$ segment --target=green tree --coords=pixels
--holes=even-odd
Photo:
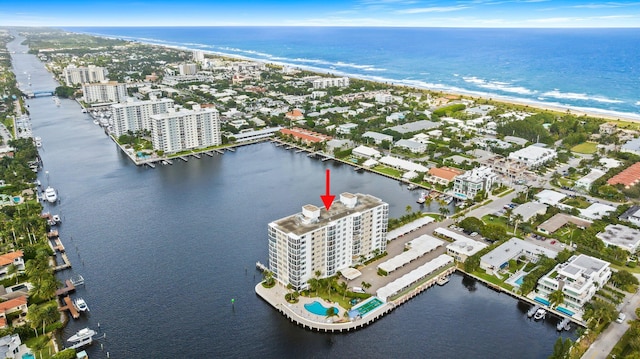
[[[552,307],[556,307],[564,302],[564,294],[561,290],[557,290],[549,294],[549,300],[551,304]]]
[[[334,317],[332,316],[337,316],[337,308],[333,307],[328,307],[326,311],[326,317],[329,318]]]
[[[553,353],[549,357],[549,359],[564,359],[569,357],[570,351],[572,344],[571,340],[568,338],[563,341],[562,337],[558,337],[554,345],[554,349]]]

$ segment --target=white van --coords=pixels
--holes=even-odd
[[[353,286],[351,291],[355,293],[365,293],[365,291],[360,287]]]

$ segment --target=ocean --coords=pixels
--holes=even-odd
[[[640,119],[640,88],[636,85],[640,79],[640,29],[489,29],[451,28],[373,28],[351,27],[70,27],[65,30],[106,36],[221,54],[237,56],[306,68],[323,73],[327,72],[383,82],[413,86],[439,91],[461,93],[498,99],[523,101],[532,104],[559,106],[616,117]]]

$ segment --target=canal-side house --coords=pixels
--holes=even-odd
[[[6,278],[8,274],[10,267],[13,263],[18,271],[24,271],[25,267],[23,256],[23,252],[19,249],[18,251],[6,253],[7,254],[0,255],[0,280]]]
[[[27,302],[27,296],[21,296],[16,298],[8,300],[4,302],[0,303],[0,328],[6,328],[8,325],[7,320],[7,316],[10,314],[20,312],[20,317],[25,316],[28,311]]]
[[[537,294],[543,298],[548,299],[550,294],[558,290],[562,291],[564,295],[564,302],[560,304],[572,311],[582,311],[584,304],[590,301],[597,291],[605,285],[611,276],[610,264],[608,262],[583,254],[572,256],[567,262],[556,265],[553,270],[548,273],[539,280],[536,290]]]
[[[550,258],[556,258],[557,252],[535,244],[514,237],[509,240],[488,253],[481,257],[480,268],[485,270],[489,274],[497,275],[499,271],[508,268],[510,260],[517,259],[523,255],[528,261],[535,263],[538,261],[539,257],[543,255]]]

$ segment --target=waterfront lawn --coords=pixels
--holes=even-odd
[[[585,142],[580,144],[579,144],[571,148],[571,151],[574,152],[584,154],[591,154],[596,153],[597,149],[597,143],[593,142]]]
[[[399,178],[402,176],[402,172],[398,170],[384,166],[380,165],[377,166],[372,169],[374,170],[381,173],[386,174],[393,177]]]
[[[478,270],[471,273],[475,276],[491,283],[506,289],[510,291],[512,291],[513,287],[512,285],[505,283],[502,279],[486,273],[484,270]]]

